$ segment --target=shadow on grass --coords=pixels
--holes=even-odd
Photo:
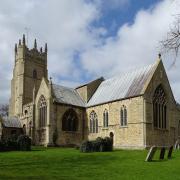
[[[167,158],[160,160],[162,159],[154,159],[151,161],[148,162],[165,162],[169,161],[173,159],[175,159],[175,157],[170,157],[172,158]]]

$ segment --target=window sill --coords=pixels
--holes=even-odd
[[[167,129],[157,128],[154,127],[154,130],[167,131],[169,130],[166,128]]]
[[[110,128],[108,127],[102,127],[102,130],[108,130]]]
[[[128,128],[128,126],[121,126],[118,128]]]

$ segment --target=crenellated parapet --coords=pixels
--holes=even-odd
[[[34,45],[32,49],[28,48],[27,44],[26,43],[26,39],[24,34],[22,39],[23,40],[19,39],[19,43],[17,44],[16,42],[15,47],[15,61],[17,62],[19,60],[23,60],[23,61],[27,60],[34,61],[43,61],[46,65],[47,63],[47,50],[48,52],[47,46],[47,42],[44,47],[45,48],[41,47],[38,50],[37,42],[36,38],[34,41]]]

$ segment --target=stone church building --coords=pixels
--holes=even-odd
[[[13,76],[11,83],[10,116],[19,118],[24,131],[27,135],[31,136],[34,144],[49,146],[57,145],[61,146],[78,145],[84,140],[92,140],[98,137],[110,136],[113,140],[114,147],[119,148],[123,148],[142,149],[154,145],[173,145],[180,135],[180,109],[174,98],[166,72],[160,57],[154,64],[130,72],[124,73],[109,79],[99,78],[93,81],[75,88],[70,88],[55,84],[48,78],[47,59],[47,43],[44,50],[38,50],[36,40],[35,40],[33,49],[29,49],[26,44],[25,36],[23,36],[23,41],[19,40],[19,43],[15,45],[15,58]]]

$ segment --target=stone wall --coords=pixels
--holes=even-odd
[[[19,118],[22,126],[26,134],[27,135],[32,138],[33,138],[33,129],[34,125],[33,118],[34,113],[33,110],[33,103],[29,103],[23,106],[23,112],[21,116]]]
[[[89,100],[95,92],[98,87],[104,79],[104,78],[101,77],[101,78],[95,80],[89,83],[82,86],[76,88],[77,91],[81,97],[85,102],[88,102]]]
[[[34,136],[35,144],[40,145],[48,146],[52,145],[52,137],[51,140],[49,134],[51,131],[53,118],[51,117],[52,101],[51,89],[51,85],[44,77],[41,82],[41,83],[40,87],[36,96],[35,103],[35,122],[34,124],[35,132]],[[39,119],[39,101],[41,97],[42,95],[45,99],[47,107],[47,119],[46,126],[44,127],[40,127],[39,124],[40,124]]]
[[[56,115],[56,118],[55,123],[56,121],[57,139],[56,144],[61,146],[74,145],[80,145],[84,138],[84,127],[83,129],[84,123],[84,118],[85,110],[84,108],[80,108],[67,105],[59,104],[54,104],[54,111],[56,112],[52,113]],[[77,114],[78,118],[78,130],[73,132],[67,131],[63,131],[62,128],[62,120],[64,113],[68,110],[72,108]]]
[[[86,127],[86,132],[88,135],[88,139],[92,140],[98,137],[101,137],[110,136],[111,131],[114,135],[114,147],[117,148],[137,148],[139,149],[144,148],[144,116],[144,101],[142,96],[138,97],[136,97],[125,100],[119,101],[114,102],[106,104],[88,108],[86,116],[87,120]],[[89,127],[90,121],[89,116],[91,112],[91,111],[95,111],[98,117],[98,133],[89,133]],[[121,127],[120,124],[120,110],[123,105],[126,106],[127,112],[127,122],[128,122],[126,127]],[[109,127],[104,129],[103,124],[103,113],[105,109],[107,109],[109,114]]]
[[[179,115],[180,115],[177,109],[176,103],[173,96],[169,83],[166,73],[163,66],[162,62],[160,61],[154,74],[148,85],[147,89],[146,89],[144,97],[146,102],[146,146],[148,147],[154,145],[158,146],[169,145],[173,145],[175,142],[177,138],[178,120]],[[162,129],[154,128],[153,121],[153,101],[152,103],[154,93],[156,89],[160,83],[162,85],[165,91],[166,96],[167,100],[167,127],[166,129]]]
[[[22,134],[22,128],[17,128],[3,127],[2,130],[2,134],[3,136],[1,137],[7,139],[12,137],[13,133],[14,134],[18,136]]]

